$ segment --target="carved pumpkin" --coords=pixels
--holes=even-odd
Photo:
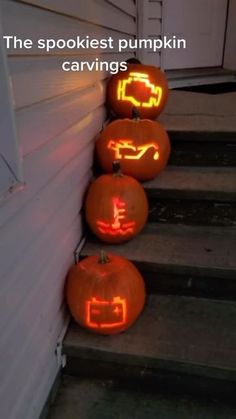
[[[148,66],[140,64],[129,64],[127,70],[123,72],[119,72],[112,76],[108,84],[107,95],[107,103],[116,115],[122,118],[131,118],[133,106],[138,109],[141,118],[156,119],[158,115],[162,112],[167,101],[168,95],[168,83],[165,75],[159,68],[152,66]]]
[[[143,187],[133,178],[122,174],[120,170],[120,166],[118,162],[113,163],[114,174],[110,175],[102,175],[92,183],[88,191],[85,204],[85,212],[87,221],[92,231],[96,235],[102,240],[109,243],[121,243],[129,240],[139,233],[142,229],[146,222],[148,214],[148,201]]]
[[[168,135],[163,126],[157,122],[149,120],[141,120],[138,118],[112,121],[102,132],[96,144],[96,149],[99,163],[104,171],[108,173],[112,172],[112,163],[115,159],[121,162],[123,173],[127,175],[132,176],[141,181],[148,180],[153,178],[164,169],[168,161],[170,153],[170,143]]]
[[[111,254],[107,255],[101,252],[101,256],[91,256],[74,265],[69,272],[67,281],[66,290],[67,301],[73,317],[80,325],[100,334],[113,334],[121,332],[125,330],[133,324],[141,312],[143,308],[145,300],[145,287],[144,282],[140,274],[133,264],[124,258]]]

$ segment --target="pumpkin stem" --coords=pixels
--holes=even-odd
[[[141,61],[134,57],[131,58],[126,61],[126,63],[131,64],[142,64]]]
[[[115,176],[122,176],[121,167],[120,162],[117,160],[116,160],[112,162],[112,168],[114,177]]]
[[[110,262],[110,260],[107,255],[105,251],[103,250],[101,250],[100,253],[100,257],[98,263],[101,264],[105,264]]]
[[[132,110],[132,119],[139,120],[140,118],[140,114],[139,110],[135,107],[133,107]]]

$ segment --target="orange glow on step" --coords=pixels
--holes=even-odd
[[[120,140],[117,142],[113,140],[111,140],[108,144],[108,149],[113,150],[115,151],[114,155],[114,159],[118,160],[122,159],[129,160],[140,160],[145,154],[148,150],[153,149],[154,152],[153,157],[154,161],[159,159],[158,145],[155,143],[148,143],[137,147],[134,145],[132,140]]]
[[[86,323],[89,327],[94,328],[99,328],[103,329],[110,328],[119,327],[126,324],[127,318],[127,305],[126,300],[122,298],[118,296],[114,297],[112,301],[106,301],[101,299],[97,297],[92,297],[90,301],[86,301]],[[104,317],[109,318],[109,322],[104,323]]]
[[[117,99],[121,101],[129,101],[133,106],[137,107],[150,108],[159,106],[163,95],[162,88],[150,82],[149,78],[150,77],[146,74],[135,72],[130,72],[128,79],[124,80],[119,80],[117,91]],[[134,89],[136,98],[128,93],[128,89],[134,87],[131,85],[137,85],[137,89]],[[143,100],[137,96],[141,94],[146,96],[146,100]]]
[[[125,236],[123,235],[131,234],[134,232],[134,228],[136,223],[133,221],[128,222],[124,222],[124,221],[126,217],[126,203],[119,198],[115,196],[112,200],[113,210],[113,219],[111,223],[110,223],[103,221],[97,221],[98,230],[103,234],[107,234],[115,236],[120,235]]]

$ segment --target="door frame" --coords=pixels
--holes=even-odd
[[[235,21],[235,26],[233,23],[233,11],[236,17],[236,0],[227,0],[227,8],[225,25],[223,53],[222,52],[221,66],[212,66],[211,69],[218,68],[230,68],[228,62],[228,67],[225,67],[226,62],[235,61],[235,65],[234,69],[236,69],[236,56],[234,60],[232,56],[232,46],[236,44],[236,18]],[[166,33],[164,33],[165,23],[164,25],[166,14],[166,1],[162,0],[162,16],[161,35],[162,39]],[[164,62],[165,50],[161,50],[161,70],[165,70]],[[182,68],[184,69],[175,70],[181,72],[182,70],[186,72],[187,68]],[[196,67],[188,70],[190,71],[198,68]],[[201,67],[201,69],[208,68],[206,67]],[[226,57],[226,48],[228,52]],[[230,11],[232,8],[232,14]],[[231,21],[229,20],[231,16]],[[228,29],[230,25],[230,30]]]

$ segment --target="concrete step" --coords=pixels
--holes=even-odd
[[[168,101],[163,113],[160,115],[159,119],[170,131],[185,132],[207,133],[215,135],[215,133],[221,133],[227,136],[236,133],[236,91],[220,94],[209,94],[185,91],[171,90],[169,96]]]
[[[236,167],[236,132],[230,132],[226,133],[221,131],[209,132],[210,131],[174,130],[167,129],[171,140],[172,151],[169,162],[170,165],[195,166],[216,166],[225,167],[229,166]]]
[[[144,186],[148,195],[150,207],[150,212],[149,221],[153,222],[176,223],[208,225],[220,225],[225,226],[236,225],[236,168],[212,167],[197,167],[169,166],[161,174],[151,181],[144,183]]]
[[[124,381],[84,379],[78,379],[68,376],[64,376],[61,383],[56,399],[52,405],[47,419],[120,419],[193,419],[235,419],[236,415],[236,408],[218,401],[196,400],[185,395],[181,397],[174,396],[170,397],[162,395],[158,390],[154,391],[141,388],[137,384],[133,387],[127,389]]]
[[[235,81],[235,71],[227,70],[220,68],[222,67],[215,68],[211,68],[193,69],[167,70],[166,73],[170,89],[177,88],[190,88],[195,89],[198,87],[205,87],[208,89],[212,88],[214,92],[220,86],[223,91],[224,86],[230,86],[232,91],[232,85]]]
[[[125,244],[120,245],[107,245],[92,237],[87,241],[81,252],[81,258],[98,253],[101,248],[109,252],[113,252],[133,261],[142,273],[146,281],[148,292],[153,293],[165,293],[204,296],[210,298],[236,299],[236,227],[212,227],[177,225],[149,223],[140,235]]]
[[[170,390],[197,394],[231,398],[235,398],[236,382],[236,303],[203,299],[171,296],[157,296],[151,295],[148,299],[145,309],[135,324],[126,332],[118,335],[104,336],[94,334],[74,324],[71,325],[64,341],[63,352],[67,357],[66,373],[79,376],[83,375],[102,378],[121,378],[124,382],[128,380],[145,381],[152,384],[155,389],[159,385]]]
[[[182,91],[176,91],[172,90],[166,107],[159,119],[165,126],[169,132],[172,144],[172,151],[170,164],[191,166],[189,165],[204,166],[236,166],[236,92],[220,94],[210,94]]]

